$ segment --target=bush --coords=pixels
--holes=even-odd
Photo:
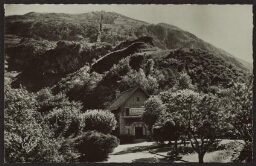
[[[72,137],[77,136],[80,132],[83,124],[81,119],[80,116],[81,115],[80,110],[79,110],[74,107],[64,107],[60,109],[54,109],[49,113],[45,117],[46,123],[47,121],[49,125],[54,132],[56,138],[57,137],[62,136],[66,138],[68,137]]]
[[[71,147],[68,156],[66,150],[60,151],[59,150],[62,146],[63,140],[57,139],[53,137],[53,133],[48,126],[48,125],[43,122],[43,118],[41,116],[37,111],[37,106],[34,94],[30,93],[24,89],[11,89],[8,85],[5,88],[5,107],[4,111],[5,117],[4,116],[5,129],[4,134],[5,156],[5,162],[13,163],[16,162],[64,162],[73,161],[76,156],[72,148]]]
[[[117,137],[107,134],[108,135],[95,131],[88,131],[83,134],[76,139],[77,150],[81,155],[79,159],[81,161],[87,161],[91,162],[96,161],[102,161],[106,159],[107,159],[109,153],[111,153],[115,147],[117,147],[119,143],[119,141],[117,138]]]
[[[84,123],[83,131],[95,130],[102,133],[107,134],[114,130],[117,122],[116,122],[114,114],[109,111],[105,110],[89,110],[82,114],[83,123]]]
[[[38,103],[38,107],[39,107],[37,111],[41,112],[42,114],[46,114],[52,111],[54,110],[52,109],[61,109],[65,107],[69,107],[70,109],[74,109],[81,110],[82,108],[82,107],[81,103],[72,101],[71,103],[65,93],[59,93],[55,95],[53,95],[51,91],[48,89],[41,89],[37,94],[36,99]]]

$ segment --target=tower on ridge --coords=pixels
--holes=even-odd
[[[102,12],[100,12],[99,26],[99,27],[97,39],[97,42],[101,42],[102,30],[102,19],[103,15],[102,17]]]

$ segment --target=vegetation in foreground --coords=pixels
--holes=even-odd
[[[5,140],[5,162],[89,162],[106,160],[109,154],[118,144],[118,139],[110,134],[115,127],[116,122],[113,114],[103,109],[114,99],[116,90],[123,91],[134,86],[140,86],[153,96],[145,104],[146,111],[143,116],[144,121],[148,124],[152,135],[152,139],[158,142],[169,141],[174,141],[174,150],[169,155],[177,156],[182,153],[181,147],[177,144],[177,140],[190,141],[192,150],[198,153],[198,161],[202,164],[206,152],[211,151],[216,145],[218,140],[223,138],[240,139],[244,140],[244,148],[233,161],[238,162],[252,162],[252,88],[251,81],[247,81],[250,75],[248,67],[227,53],[174,26],[163,24],[152,25],[114,13],[104,13],[102,42],[96,42],[98,33],[97,26],[100,13],[96,12],[79,15],[29,13],[22,16],[11,16],[6,18],[6,35],[5,84]]]
[[[177,156],[180,152],[177,141],[181,140],[184,142],[189,141],[193,151],[198,152],[198,159],[199,163],[203,163],[204,155],[210,150],[217,146],[220,140],[224,138],[236,139],[240,139],[244,141],[243,150],[239,153],[241,154],[232,160],[235,162],[252,162],[252,91],[252,85],[251,80],[245,84],[237,83],[224,91],[216,91],[216,93],[207,93],[209,94],[195,92],[188,77],[184,80],[184,74],[180,79],[178,84],[183,86],[177,86],[170,90],[161,93],[157,96],[148,99],[145,103],[145,111],[143,115],[144,120],[152,130],[152,139],[158,142],[170,141],[174,141],[175,152],[171,155]]]
[[[110,135],[110,132],[115,128],[116,122],[114,115],[109,112],[101,110],[90,110],[82,111],[81,103],[73,102],[69,102],[68,98],[63,94],[59,94],[55,96],[47,89],[43,89],[37,93],[30,93],[24,89],[12,89],[9,85],[5,85],[5,123],[5,162],[11,163],[24,162],[30,162],[34,163],[43,162],[79,162],[98,161],[105,160],[110,152],[119,144],[119,140],[114,136]]]

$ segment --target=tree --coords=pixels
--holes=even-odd
[[[144,122],[148,125],[149,131],[151,131],[153,126],[159,118],[160,117],[164,114],[165,110],[165,107],[162,102],[157,96],[152,96],[154,97],[150,97],[146,102],[145,100],[145,110],[142,115],[142,118]]]
[[[185,134],[189,139],[191,143],[193,149],[198,153],[199,163],[203,163],[203,159],[205,154],[209,149],[211,147],[216,143],[216,139],[230,126],[225,122],[227,122],[225,118],[223,108],[222,110],[220,99],[216,96],[212,94],[206,94],[194,92],[193,90],[186,89],[184,90],[179,90],[175,92],[168,91],[160,94],[162,100],[166,106],[168,113],[176,113],[184,118],[185,128]]]
[[[252,123],[253,113],[252,115],[253,108],[252,110],[253,102],[253,94],[252,77],[250,78],[252,79],[245,83],[235,83],[233,87],[231,87],[230,92],[231,90],[230,96],[228,96],[229,101],[229,105],[226,105],[227,113],[228,116],[229,114],[229,120],[234,128],[236,134],[238,138],[243,140],[245,144],[243,149],[237,159],[235,159],[235,162],[240,162],[244,161],[248,162],[252,162],[252,146],[253,134]]]
[[[188,110],[192,110],[191,111],[195,110],[198,103],[200,99],[200,94],[192,90],[188,89],[183,89],[185,90],[181,90],[173,91],[171,90],[162,92],[160,93],[160,97],[167,109],[166,111],[169,113],[178,112],[188,112]],[[189,119],[188,114],[186,114],[184,118]]]
[[[135,70],[131,70],[131,71],[127,73],[128,74],[122,77],[122,82],[129,85],[129,87],[133,87],[137,85],[138,87],[138,85],[142,87],[146,90],[152,94],[157,90],[159,85],[158,84],[157,79],[150,75],[146,76],[146,75],[143,69],[139,68],[139,70],[137,71]]]
[[[181,136],[185,134],[185,120],[182,116],[182,115],[176,112],[168,114],[167,114],[159,118],[157,122],[155,124],[153,128],[153,134],[157,140],[159,137],[161,141],[169,141],[169,145],[170,144],[173,139],[175,142],[175,149],[176,157],[178,154],[178,141],[181,137]],[[155,134],[154,132],[155,130],[156,132]]]
[[[187,122],[188,128],[188,137],[194,150],[198,153],[199,163],[204,163],[203,159],[205,154],[216,142],[217,138],[219,138],[225,131],[229,126],[225,118],[224,113],[220,105],[220,99],[215,96],[211,94],[201,94],[200,101],[197,106],[197,107],[198,108],[193,111],[189,110],[188,115],[189,113],[189,118]]]
[[[147,76],[152,73],[152,72],[154,68],[154,63],[153,59],[148,59],[148,60],[145,66],[145,72],[146,76]]]
[[[253,98],[252,87],[249,83],[245,84],[236,83],[232,89],[233,92],[231,98],[232,110],[230,110],[231,112],[234,116],[230,117],[232,118],[233,125],[238,132],[240,138],[242,138],[245,142],[248,141],[252,142],[252,114]]]
[[[114,114],[107,110],[87,110],[85,113],[81,114],[82,121],[83,125],[83,129],[82,129],[84,132],[89,131],[95,130],[102,133],[107,134],[111,133],[111,131],[115,129],[117,121],[116,123],[116,120]]]
[[[177,88],[182,90],[183,89],[194,89],[194,86],[192,85],[192,81],[190,77],[187,73],[183,72],[181,73],[180,73],[177,84],[177,86],[176,84]]]

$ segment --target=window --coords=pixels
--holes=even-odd
[[[137,101],[140,101],[139,97],[137,97]]]
[[[129,116],[129,108],[126,108],[126,116]]]

